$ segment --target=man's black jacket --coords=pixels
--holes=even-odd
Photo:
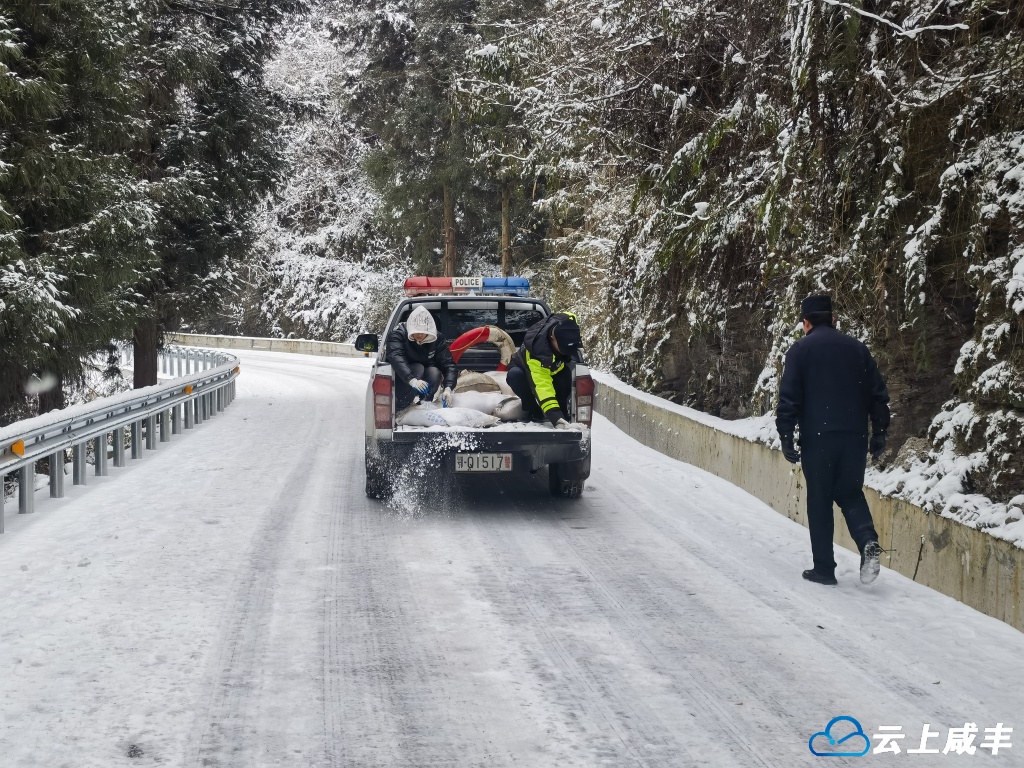
[[[869,418],[875,434],[887,431],[890,422],[889,397],[886,386],[870,353],[864,344],[826,325],[818,325],[791,347],[787,354],[781,383],[776,425],[780,435],[793,435],[795,426],[799,424],[802,436],[825,432],[848,432],[866,435]]]
[[[558,400],[554,377],[565,372],[571,373],[573,362],[572,356],[557,354],[551,346],[549,335],[565,317],[564,313],[554,313],[530,327],[526,332],[523,343],[511,358],[509,368],[520,367],[526,374],[532,392],[542,411],[553,425],[565,417]]]
[[[406,323],[400,323],[388,335],[386,339],[387,362],[393,366],[399,379],[407,383],[414,377],[409,364],[420,363],[425,367],[434,366],[442,372],[444,379],[444,386],[454,388],[457,382],[458,372],[447,341],[440,337],[430,343],[418,344],[408,338]]]

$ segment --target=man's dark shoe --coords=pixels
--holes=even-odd
[[[802,575],[804,579],[816,583],[826,585],[836,585],[838,584],[837,580],[833,574],[827,574],[821,573],[813,569],[803,571]]]
[[[867,584],[872,583],[878,576],[880,569],[880,557],[882,553],[882,549],[876,540],[871,540],[865,545],[861,555],[860,574],[860,579],[862,583]]]

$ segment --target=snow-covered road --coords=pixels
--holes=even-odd
[[[408,494],[390,507],[363,498],[362,437],[365,361],[243,352],[237,400],[224,414],[136,462],[53,503],[40,495],[35,516],[7,515],[8,532],[0,537],[0,766],[344,766],[348,767],[777,766],[812,766],[807,740],[837,714],[857,717],[870,737],[883,725],[903,725],[902,753],[826,759],[827,765],[1024,765],[1024,733],[1014,732],[1013,748],[962,756],[905,754],[920,746],[923,723],[941,734],[926,745],[942,750],[950,726],[1024,726],[1024,634],[888,571],[870,588],[856,582],[854,555],[840,550],[839,588],[807,584],[799,572],[810,564],[807,531],[711,475],[648,451],[600,418],[596,424],[594,473],[580,502],[551,500],[544,476],[464,479],[437,495]]]

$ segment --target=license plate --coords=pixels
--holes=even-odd
[[[456,453],[455,472],[510,472],[512,468],[512,453]]]

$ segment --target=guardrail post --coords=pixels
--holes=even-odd
[[[203,415],[204,417],[203,395],[198,395],[194,401],[194,408],[195,424],[197,425],[202,424],[204,420]]]
[[[64,451],[62,450],[50,455],[49,460],[49,486],[51,498],[63,498],[65,494],[64,485],[64,476],[65,472],[64,461]]]
[[[194,427],[194,399],[190,399],[183,402],[184,418],[184,427],[187,431]]]
[[[19,470],[19,514],[29,514],[34,512],[34,486],[35,472],[34,463],[30,463]]]
[[[124,429],[122,426],[114,430],[112,439],[113,447],[113,462],[115,467],[123,467],[127,464],[125,460]]]
[[[181,404],[175,404],[171,410],[171,434],[181,434]]]
[[[154,415],[150,415],[145,418],[146,444],[146,448],[149,450],[155,450],[157,446],[156,425],[156,419]]]
[[[223,387],[216,389],[216,408],[218,412],[223,412],[225,404],[224,401],[224,391]]]
[[[142,455],[142,421],[136,421],[131,423],[131,459],[139,459]]]
[[[86,485],[86,443],[80,443],[73,446],[73,485]]]
[[[95,476],[108,476],[107,461],[107,433],[103,433],[95,438],[94,444],[95,462]]]
[[[175,357],[177,377],[179,378],[183,375],[182,372],[182,350],[179,348],[175,348]]]
[[[160,442],[170,442],[171,438],[170,421],[170,414],[168,410],[164,410],[159,413],[160,431]]]

